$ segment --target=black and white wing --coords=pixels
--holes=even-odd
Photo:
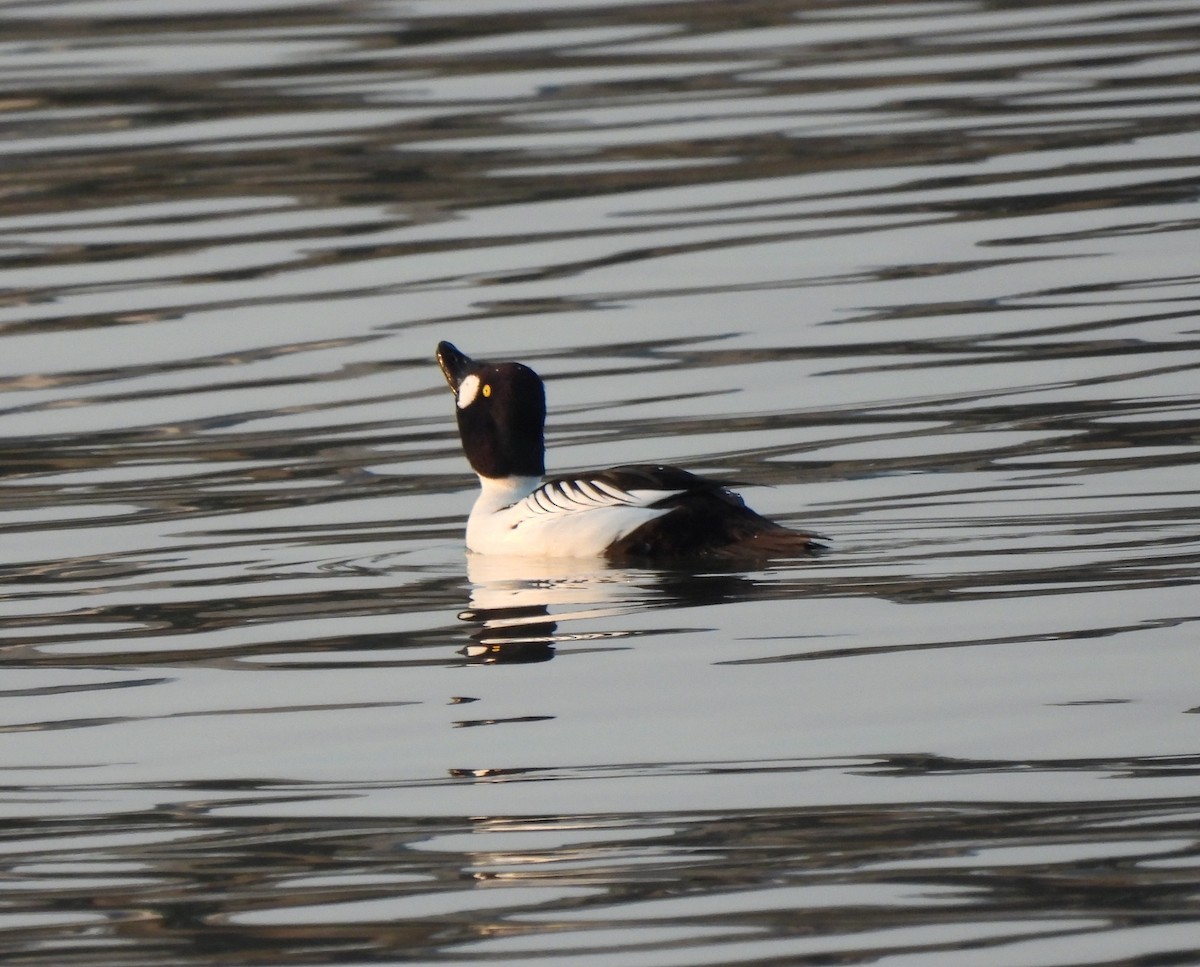
[[[568,521],[585,521],[579,512],[613,508],[616,515],[603,515],[613,526],[612,538],[599,545],[607,557],[616,560],[678,560],[695,559],[724,560],[806,555],[821,549],[814,535],[786,528],[754,513],[726,483],[671,467],[632,465],[550,479],[513,506],[529,524],[540,521],[569,527]]]
[[[673,468],[632,466],[551,478],[517,504],[532,517],[549,517],[605,508],[653,508],[696,487],[702,480],[689,473]]]
[[[664,512],[610,545],[606,556],[619,560],[737,560],[813,554],[821,547],[811,534],[790,530],[763,517],[747,507],[740,496],[729,488],[735,484],[694,475],[681,469],[669,467],[635,466],[606,470],[601,478],[631,497],[646,499],[644,506]]]

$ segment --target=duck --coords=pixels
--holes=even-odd
[[[671,562],[812,556],[824,549],[823,537],[785,527],[753,511],[727,483],[671,466],[632,464],[547,477],[545,471],[546,396],[543,381],[533,369],[517,361],[490,362],[473,359],[445,340],[437,344],[436,360],[455,400],[455,414],[463,451],[481,487],[466,523],[466,548],[475,554],[551,558],[605,558],[617,562]]]

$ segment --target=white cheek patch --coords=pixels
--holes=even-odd
[[[464,409],[474,401],[478,393],[480,386],[480,380],[478,376],[474,374],[470,374],[463,379],[459,386],[457,396],[457,408]]]

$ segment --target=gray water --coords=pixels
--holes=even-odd
[[[0,454],[0,597],[0,958],[12,965],[403,964],[877,964],[920,967],[1200,963],[1200,596],[1200,315],[1200,8],[1193,2],[687,3],[491,0],[380,2],[46,0],[0,4]],[[706,572],[466,557],[461,532],[475,491],[432,349],[443,338],[474,355],[525,360],[547,377],[552,469],[660,460],[739,480],[757,510],[832,538],[819,560]]]

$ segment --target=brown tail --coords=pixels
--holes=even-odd
[[[724,549],[730,557],[770,558],[809,557],[817,556],[828,549],[824,539],[818,535],[806,532],[791,530],[779,525],[773,525],[750,534]]]
[[[757,514],[745,506],[740,497],[724,489],[715,488],[710,491],[694,491],[685,495],[670,513],[642,525],[610,548],[609,557],[615,560],[696,561],[744,561],[815,556],[826,548],[817,535],[789,529]],[[670,506],[669,499],[655,506]]]

